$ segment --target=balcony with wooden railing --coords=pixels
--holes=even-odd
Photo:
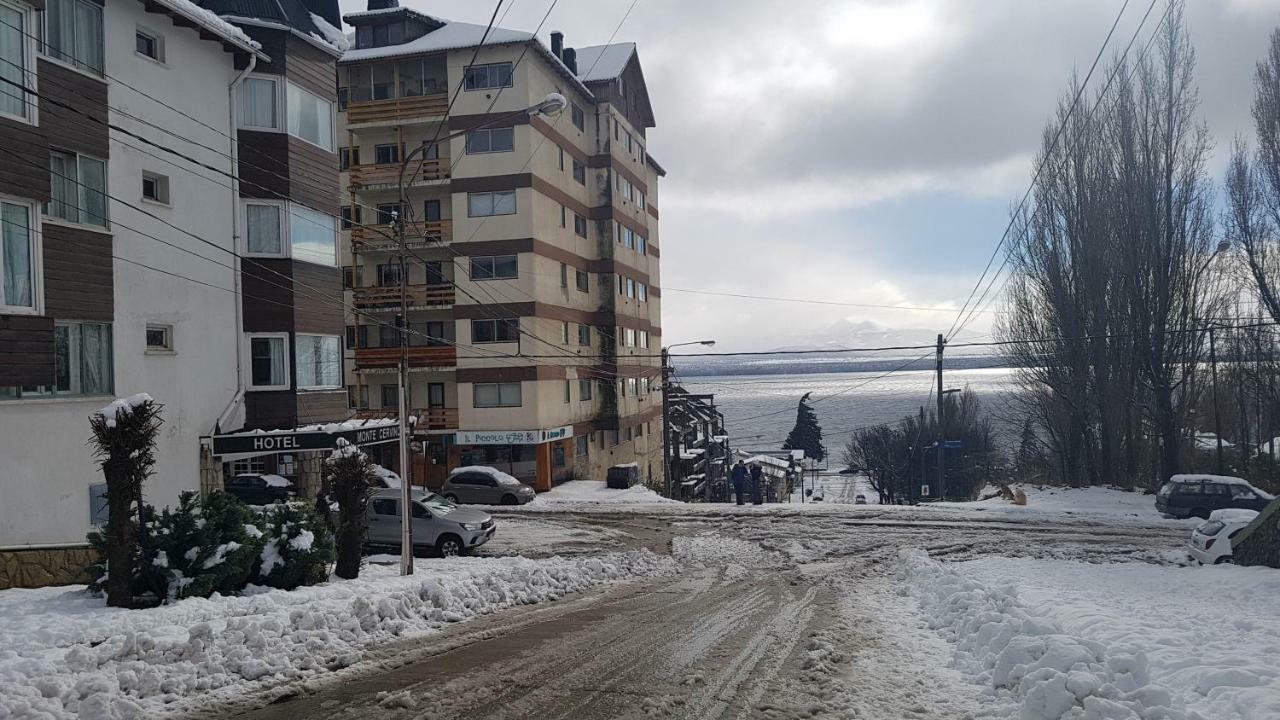
[[[383,100],[349,102],[346,111],[348,125],[384,123],[401,123],[407,121],[428,119],[445,116],[448,104],[448,93],[401,97]]]
[[[409,309],[436,308],[452,306],[455,300],[455,293],[453,285],[446,283],[409,285],[407,291]],[[399,309],[401,301],[401,288],[397,285],[390,286],[366,287],[355,288],[353,292],[354,306],[358,309],[372,310],[385,309]]]
[[[389,224],[365,224],[352,226],[350,233],[351,245],[354,252],[379,252],[396,251],[396,226]],[[420,249],[449,241],[452,227],[451,219],[436,221],[414,221],[405,223],[406,243],[409,249]]]
[[[448,408],[441,407],[410,410],[410,414],[418,418],[416,429],[420,431],[431,431],[454,430],[459,429],[459,410],[455,408]],[[371,419],[394,418],[398,414],[395,408],[389,409],[362,409],[357,411],[356,415],[357,419]]]
[[[385,186],[398,187],[400,179],[401,163],[369,163],[352,165],[348,167],[350,187],[357,189],[373,186]],[[448,157],[415,160],[409,164],[405,171],[404,179],[406,188],[446,180],[450,178],[450,163]]]
[[[457,366],[457,355],[455,346],[410,346],[407,350],[409,369],[452,368]],[[401,348],[397,346],[355,349],[355,370],[393,369],[398,367],[401,355]]]

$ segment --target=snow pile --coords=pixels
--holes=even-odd
[[[350,48],[350,44],[346,36],[340,29],[336,28],[321,17],[313,13],[309,13],[312,22],[322,35],[322,37],[317,37],[313,32],[312,36],[339,51],[344,51]]]
[[[180,711],[358,662],[367,648],[512,606],[552,600],[594,585],[630,577],[675,572],[674,561],[643,551],[574,559],[468,558],[417,561],[417,575],[400,577],[396,567],[368,566],[357,581],[340,581],[288,591],[255,589],[255,595],[186,600],[153,609],[131,611],[109,608],[77,587],[0,591],[0,717],[83,718],[140,717]]]
[[[1183,569],[1137,564],[1105,566],[1057,561],[996,558],[957,565],[943,565],[918,550],[903,552],[900,574],[933,628],[956,647],[955,667],[989,690],[988,700],[1024,720],[1203,720],[1223,718],[1267,718],[1280,716],[1280,669],[1275,668],[1271,655],[1280,640],[1280,624],[1272,613],[1256,616],[1241,606],[1225,610],[1221,598],[1203,597],[1185,608],[1180,597],[1189,579],[1204,580],[1220,588],[1224,578],[1188,573],[1211,573],[1221,568]],[[1280,581],[1273,573],[1254,573],[1242,595],[1275,597]],[[1131,575],[1128,592],[1113,596],[1109,591],[1115,573]],[[1045,581],[1051,588],[1027,594],[1026,578]],[[1205,647],[1224,631],[1228,637],[1219,655]]]
[[[99,410],[97,414],[104,417],[107,428],[114,428],[119,414],[123,412],[127,413],[131,412],[137,407],[147,402],[153,402],[153,397],[146,393],[139,393],[128,397],[116,399],[108,405]]]
[[[604,481],[578,480],[563,483],[544,493],[523,507],[530,510],[545,509],[563,510],[575,505],[604,504],[645,504],[652,503],[685,505],[684,503],[666,498],[642,485],[637,485],[624,489],[609,489]]]

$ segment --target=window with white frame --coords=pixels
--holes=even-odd
[[[112,326],[107,323],[79,322],[59,322],[55,326],[55,376],[54,395],[107,395],[113,392]]]
[[[286,108],[289,134],[331,152],[334,150],[333,115],[333,107],[332,103],[293,83],[287,83]]]
[[[173,352],[174,348],[173,339],[173,326],[165,324],[149,324],[145,325],[145,333],[146,351],[151,352]]]
[[[567,321],[562,321],[562,327],[561,340],[562,344],[568,345],[570,342],[570,323]]]
[[[633,397],[638,395],[638,378],[627,378],[626,382],[628,394]]]
[[[45,207],[45,214],[72,222],[107,227],[106,176],[106,163],[98,159],[70,152],[52,151],[50,155],[50,200]]]
[[[512,279],[518,278],[518,255],[502,255],[500,256],[473,256],[470,261],[470,279],[475,280]]]
[[[636,331],[631,328],[624,328],[624,343],[626,347],[636,347]]]
[[[643,348],[649,348],[649,335],[648,331],[643,331],[639,331],[639,346]]]
[[[138,54],[158,62],[164,62],[164,49],[163,36],[153,31],[139,27],[135,32],[135,50]]]
[[[480,217],[515,214],[517,210],[516,203],[516,194],[514,190],[476,193],[468,193],[468,217]]]
[[[242,81],[240,95],[240,127],[252,129],[280,130],[279,118],[278,79],[267,76],[251,76]]]
[[[330,266],[337,266],[337,222],[333,216],[306,207],[295,203],[290,203],[289,233],[288,237],[291,257],[298,260]]]
[[[44,54],[83,70],[99,75],[103,73],[103,6],[88,0],[48,0],[45,6],[44,19]]]
[[[251,255],[274,256],[282,257],[286,255],[285,234],[282,213],[284,208],[282,203],[254,202],[245,202],[245,228],[246,252]]]
[[[248,389],[257,390],[287,390],[290,386],[288,354],[288,343],[289,337],[287,333],[275,333],[271,334],[248,334],[247,351],[249,355],[250,380]]]
[[[12,117],[35,122],[37,102],[36,97],[22,88],[34,88],[36,65],[34,60],[35,12],[28,7],[0,1],[0,79],[7,81],[0,84],[0,115]]]
[[[643,283],[637,283],[637,296],[639,300],[643,302],[647,302],[648,294],[647,285]]]
[[[474,65],[466,67],[464,73],[464,86],[467,91],[495,88],[512,87],[512,63],[505,62],[482,65]]]
[[[633,299],[636,297],[636,284],[634,279],[628,277],[625,278],[626,290],[626,297]]]
[[[169,178],[164,175],[144,170],[142,174],[142,198],[149,201],[165,204],[170,204],[169,183]]]
[[[40,266],[42,256],[39,233],[35,229],[36,216],[34,203],[27,201],[13,201],[0,199],[0,311],[11,313],[36,313],[41,307],[39,287],[42,277]]]
[[[514,128],[510,127],[473,130],[466,135],[466,153],[471,154],[510,152],[514,150]]]
[[[477,383],[473,385],[473,406],[477,408],[518,407],[522,406],[522,386],[520,382],[510,382],[508,383]]]
[[[635,250],[642,255],[647,255],[647,241],[645,237],[639,234],[635,234]]]
[[[296,336],[295,363],[295,375],[298,389],[338,389],[342,385],[341,340],[340,336],[299,334]]]

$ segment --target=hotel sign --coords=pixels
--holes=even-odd
[[[530,430],[461,431],[455,435],[455,442],[460,445],[534,445],[564,439],[572,436],[572,425],[550,429]]]
[[[271,454],[315,450],[330,450],[336,448],[339,437],[356,446],[397,441],[400,437],[399,424],[389,424],[333,432],[315,431],[291,431],[250,433],[240,433],[212,436],[212,451],[215,456],[242,454]]]

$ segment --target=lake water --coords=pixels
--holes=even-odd
[[[883,423],[895,423],[905,415],[918,413],[919,405],[937,402],[929,396],[936,379],[933,371],[902,371],[883,376],[884,372],[863,372],[781,375],[732,375],[685,377],[679,379],[684,388],[693,393],[714,394],[716,406],[725,414],[727,428],[735,447],[741,449],[778,449],[794,424],[798,400],[807,392],[813,392],[810,401],[823,429],[824,444],[830,454],[838,457],[840,449],[855,428]],[[1008,368],[946,370],[944,380],[947,388],[972,388],[995,417],[999,442],[1007,448],[1018,433],[1004,416],[1009,393],[1016,390]]]

